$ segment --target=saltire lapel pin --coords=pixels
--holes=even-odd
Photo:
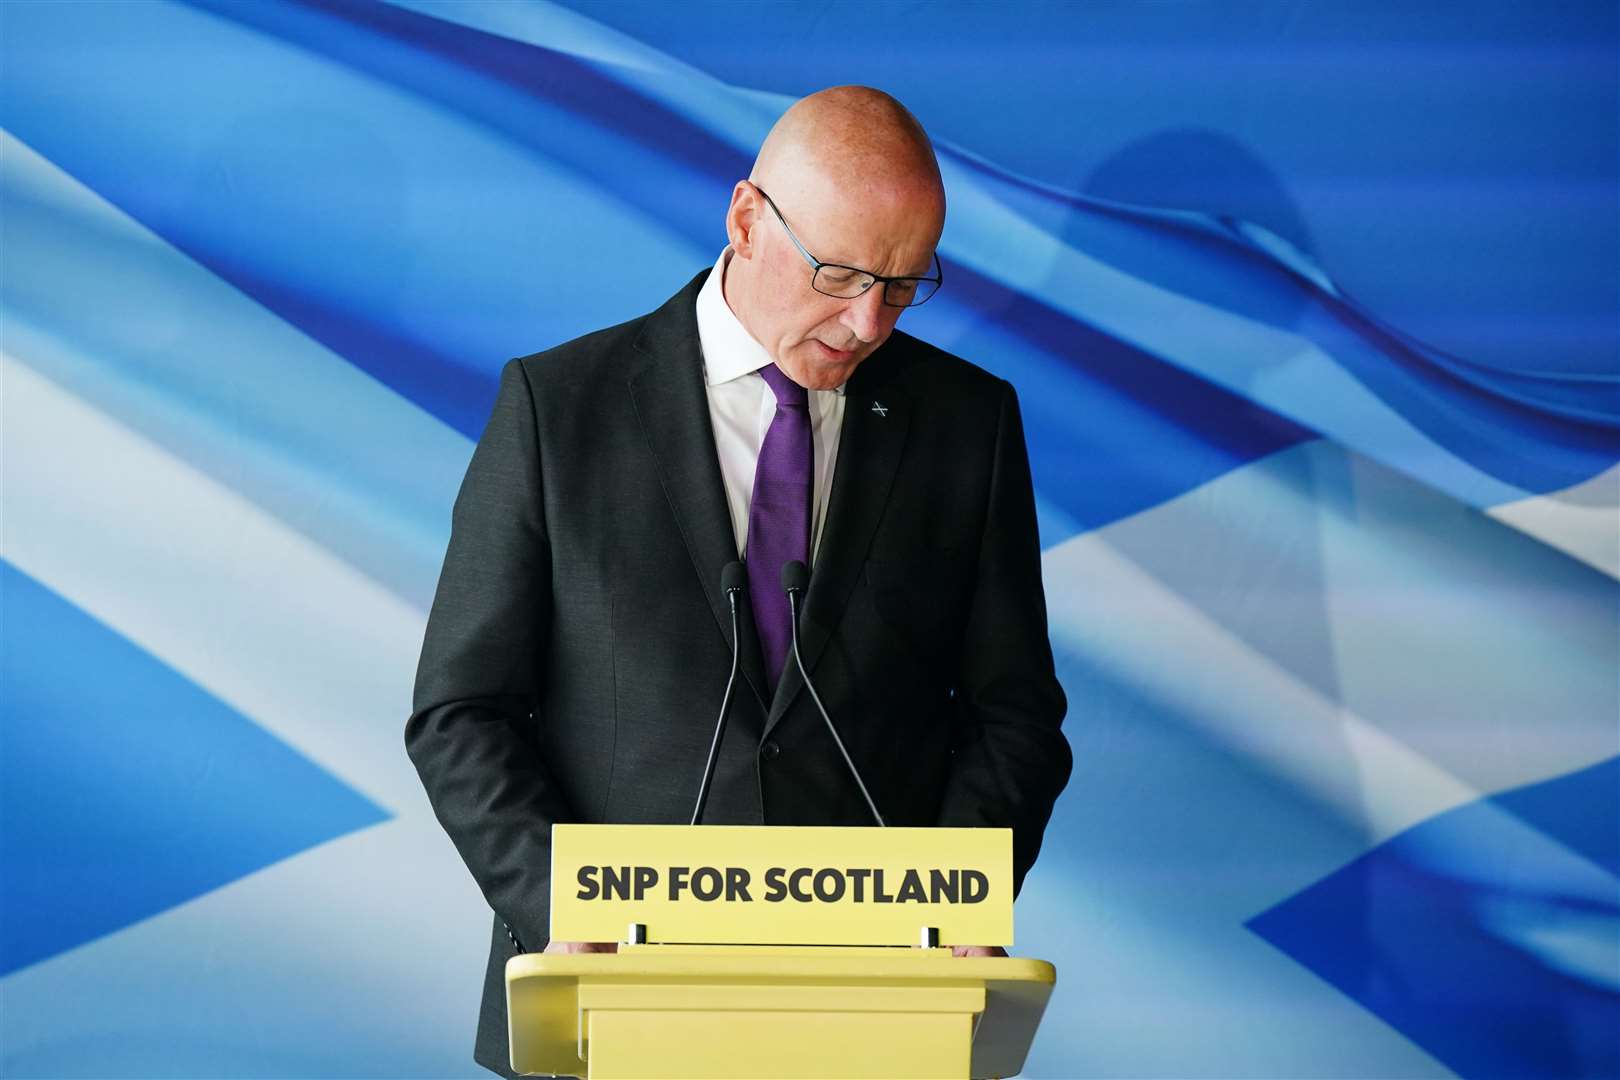
[[[889,408],[874,400],[870,411],[881,417],[886,417]]]

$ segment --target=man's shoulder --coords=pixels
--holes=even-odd
[[[649,316],[644,314],[619,324],[591,332],[554,346],[516,358],[532,382],[551,383],[561,381],[589,380],[634,354],[635,344]]]

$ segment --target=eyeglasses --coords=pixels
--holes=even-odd
[[[756,185],[752,185],[763,197],[800,253],[813,269],[812,286],[817,292],[837,298],[848,299],[863,295],[877,282],[884,284],[883,301],[886,305],[901,308],[920,305],[933,296],[942,284],[943,276],[936,252],[933,256],[933,276],[881,276],[859,268],[822,262],[811,255],[795,235],[771,197]]]

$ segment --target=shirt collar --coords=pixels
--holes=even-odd
[[[720,254],[711,273],[701,288],[695,303],[696,315],[707,385],[714,386],[754,373],[773,361],[771,356],[745,329],[725,300],[723,290],[724,275],[733,252],[728,245]],[[842,396],[846,386],[840,385],[835,391]]]

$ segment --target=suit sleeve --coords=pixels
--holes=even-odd
[[[1011,385],[1003,383],[988,500],[956,694],[960,740],[954,751],[939,819],[940,826],[1012,828],[1015,896],[1037,856],[1052,809],[1072,770],[1072,752],[1060,728],[1067,702],[1056,677],[1048,631],[1031,475],[1017,400]]]
[[[541,475],[533,393],[520,361],[505,366],[492,415],[475,450],[454,506],[451,536],[425,634],[404,741],[437,816],[493,909],[527,945],[546,940],[551,824],[576,819],[534,738],[534,711],[552,606],[550,554],[542,503]]]

